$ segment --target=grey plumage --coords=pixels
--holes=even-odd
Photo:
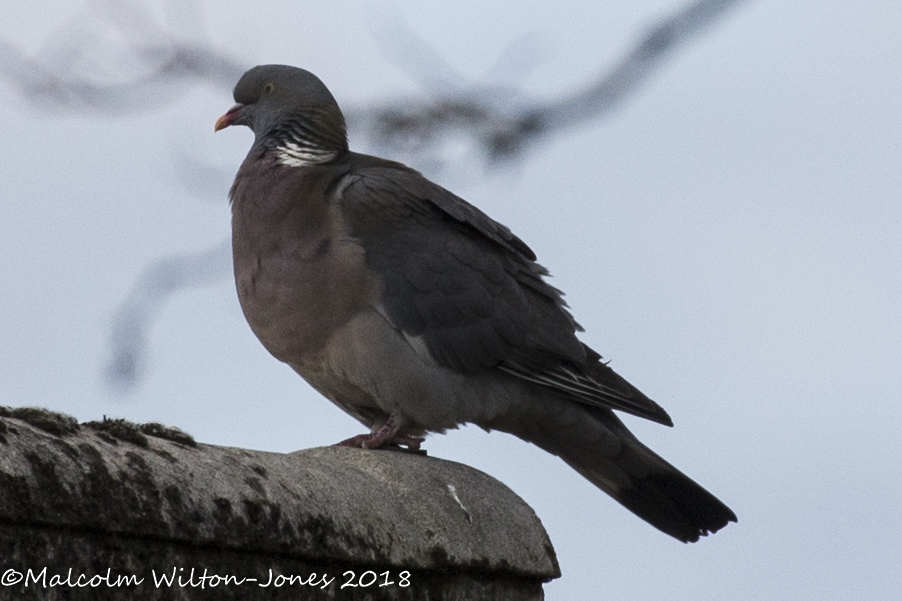
[[[558,456],[592,482],[649,523],[686,543],[737,520],[725,505],[640,443],[613,413],[612,408],[672,426],[668,413],[600,361],[602,357],[575,337],[580,328],[567,309],[560,292],[542,279],[547,273],[525,242],[470,204],[403,165],[349,151],[340,109],[324,85],[309,72],[291,67],[270,65],[253,68],[235,86],[236,105],[217,122],[217,129],[236,124],[251,126],[257,137],[232,187],[234,266],[239,299],[250,326],[267,349],[298,372],[320,392],[373,431],[344,442],[365,448],[395,443],[417,446],[421,436],[469,423],[514,434]]]

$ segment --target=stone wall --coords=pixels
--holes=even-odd
[[[169,599],[291,599],[542,600],[542,584],[560,575],[553,548],[537,516],[521,499],[498,481],[465,465],[409,453],[328,447],[283,454],[198,444],[184,432],[156,424],[135,425],[118,419],[80,424],[66,416],[39,409],[0,409],[0,599]]]

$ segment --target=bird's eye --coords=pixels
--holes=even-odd
[[[263,92],[266,94],[270,94],[274,91],[275,87],[273,83],[266,83],[263,88]]]

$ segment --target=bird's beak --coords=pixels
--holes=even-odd
[[[218,131],[227,127],[235,123],[241,115],[241,109],[243,109],[245,105],[239,103],[230,108],[226,113],[217,119],[214,131]]]

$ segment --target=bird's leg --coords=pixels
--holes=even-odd
[[[406,446],[412,450],[418,450],[424,439],[408,435],[398,435],[401,428],[401,424],[392,414],[379,429],[368,434],[361,434],[337,443],[335,446],[342,446],[367,449],[373,449],[393,444]]]

